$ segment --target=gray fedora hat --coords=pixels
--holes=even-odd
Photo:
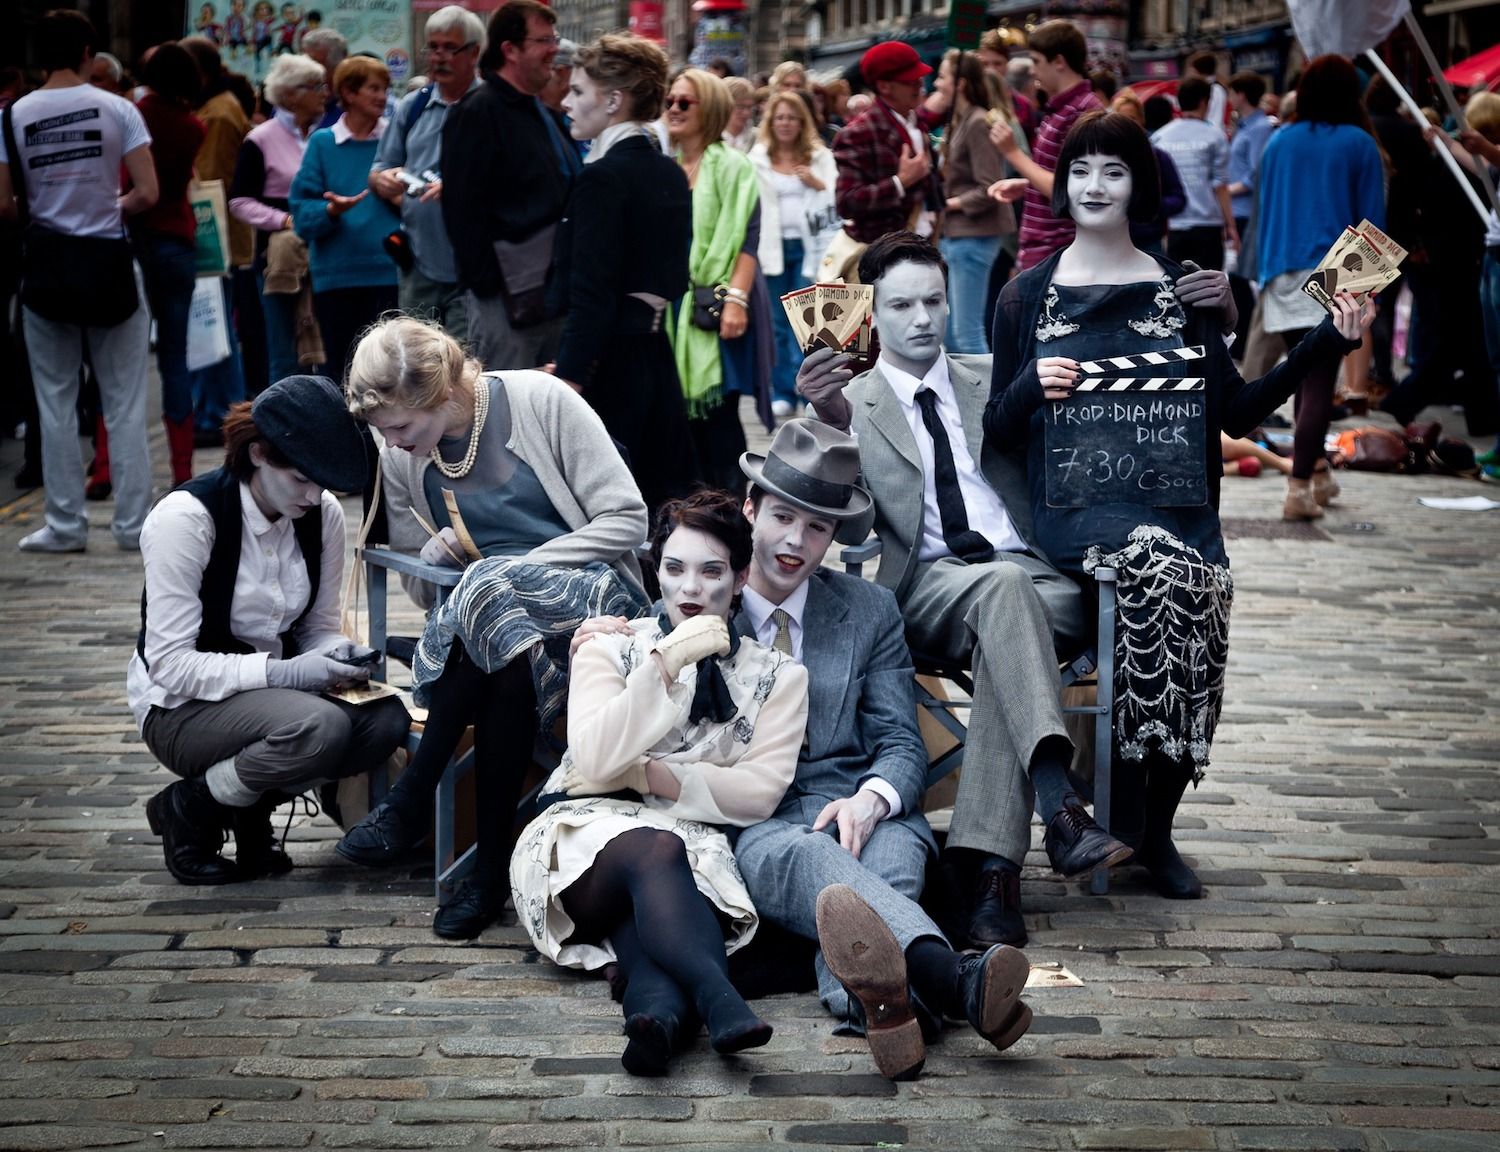
[[[332,380],[322,376],[293,375],[276,382],[256,397],[250,413],[260,436],[313,483],[334,492],[348,492],[362,489],[368,476],[365,448],[359,426],[348,410],[347,402]]]
[[[843,521],[859,518],[869,511],[873,502],[868,492],[858,484],[860,464],[857,442],[850,436],[818,420],[799,418],[786,421],[777,429],[765,456],[747,452],[740,456],[740,469],[754,484],[807,511]]]

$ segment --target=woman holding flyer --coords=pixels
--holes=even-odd
[[[1342,56],[1325,55],[1307,64],[1297,89],[1296,122],[1274,132],[1263,153],[1259,178],[1258,263],[1263,284],[1262,306],[1265,332],[1282,334],[1290,347],[1327,316],[1326,306],[1302,290],[1304,284],[1345,229],[1365,218],[1381,229],[1385,222],[1384,168],[1382,154],[1361,101],[1360,81],[1352,63]],[[1321,379],[1309,377],[1298,388],[1292,469],[1282,515],[1285,520],[1315,520],[1339,491],[1324,459],[1324,443],[1331,417],[1333,394]]]
[[[1222,703],[1232,585],[1217,510],[1222,468],[1219,432],[1243,436],[1308,378],[1330,391],[1342,357],[1357,346],[1375,311],[1340,292],[1332,312],[1291,351],[1286,362],[1258,381],[1246,382],[1237,373],[1223,340],[1228,279],[1218,272],[1186,272],[1173,260],[1139,251],[1130,235],[1130,221],[1154,217],[1159,199],[1158,169],[1145,131],[1124,116],[1096,111],[1079,118],[1059,153],[1052,213],[1077,225],[1071,245],[1009,283],[1001,294],[995,321],[993,387],[985,415],[986,438],[999,449],[1026,454],[1036,535],[1054,565],[1079,577],[1102,565],[1119,573],[1114,726],[1116,771],[1110,832],[1133,846],[1159,892],[1170,898],[1197,898],[1202,887],[1171,841],[1172,820],[1186,785],[1202,777]],[[1123,486],[1073,507],[1055,507],[1047,498],[1046,414],[1060,411],[1089,376],[1132,376],[1197,379],[1153,395],[1190,398],[1201,428],[1181,428],[1203,434],[1202,460],[1182,465],[1205,493],[1190,503],[1153,490],[1137,498]],[[1092,481],[1159,463],[1156,451],[1115,458],[1083,435]]]

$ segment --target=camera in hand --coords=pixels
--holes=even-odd
[[[407,195],[413,197],[420,197],[426,190],[429,184],[439,179],[436,173],[430,169],[423,171],[420,176],[403,170],[398,170],[397,177],[403,184]]]

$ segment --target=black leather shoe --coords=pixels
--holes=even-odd
[[[472,939],[501,916],[506,898],[503,888],[492,892],[489,887],[466,881],[452,900],[440,907],[433,920],[433,932],[443,939]]]
[[[960,977],[965,1016],[976,1031],[999,1050],[1007,1049],[1026,1033],[1032,1020],[1032,1011],[1020,998],[1029,974],[1029,963],[1018,949],[998,943],[982,953],[969,953],[960,958]]]
[[[150,830],[162,838],[166,868],[180,882],[187,885],[219,885],[243,879],[237,867],[221,855],[232,812],[213,799],[204,778],[177,780],[148,801],[146,809]]]
[[[236,863],[244,878],[249,879],[267,875],[283,875],[293,869],[294,864],[276,837],[272,823],[272,816],[277,806],[292,799],[278,792],[262,793],[254,805],[232,810],[232,830],[236,846]]]
[[[976,878],[967,933],[971,945],[980,949],[1001,943],[1017,948],[1024,947],[1028,939],[1022,915],[1019,887],[1019,874],[995,863],[988,863],[981,867]]]
[[[1131,848],[1099,827],[1076,796],[1069,796],[1047,825],[1044,837],[1044,844],[1053,870],[1066,877],[1076,876],[1099,867],[1108,867],[1124,862],[1134,854]]]
[[[369,812],[365,818],[349,830],[335,846],[335,851],[346,860],[365,866],[385,866],[399,861],[417,844],[424,834],[423,830],[413,827],[399,811],[388,802],[383,802]]]
[[[1148,841],[1137,856],[1136,861],[1147,869],[1153,888],[1161,895],[1169,899],[1200,899],[1203,894],[1202,884],[1194,871],[1183,859],[1170,838],[1157,841]]]

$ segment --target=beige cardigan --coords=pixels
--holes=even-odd
[[[646,507],[636,483],[597,414],[569,385],[535,369],[485,374],[500,376],[511,411],[511,436],[506,446],[533,469],[550,501],[570,531],[532,550],[520,559],[572,568],[596,561],[612,565],[626,583],[639,592],[643,583],[636,551],[645,541],[648,525]],[[428,536],[406,509],[425,506],[423,477],[432,460],[386,444],[380,449],[391,549],[417,554]],[[436,599],[432,585],[403,575],[402,585],[417,604],[428,609]]]

